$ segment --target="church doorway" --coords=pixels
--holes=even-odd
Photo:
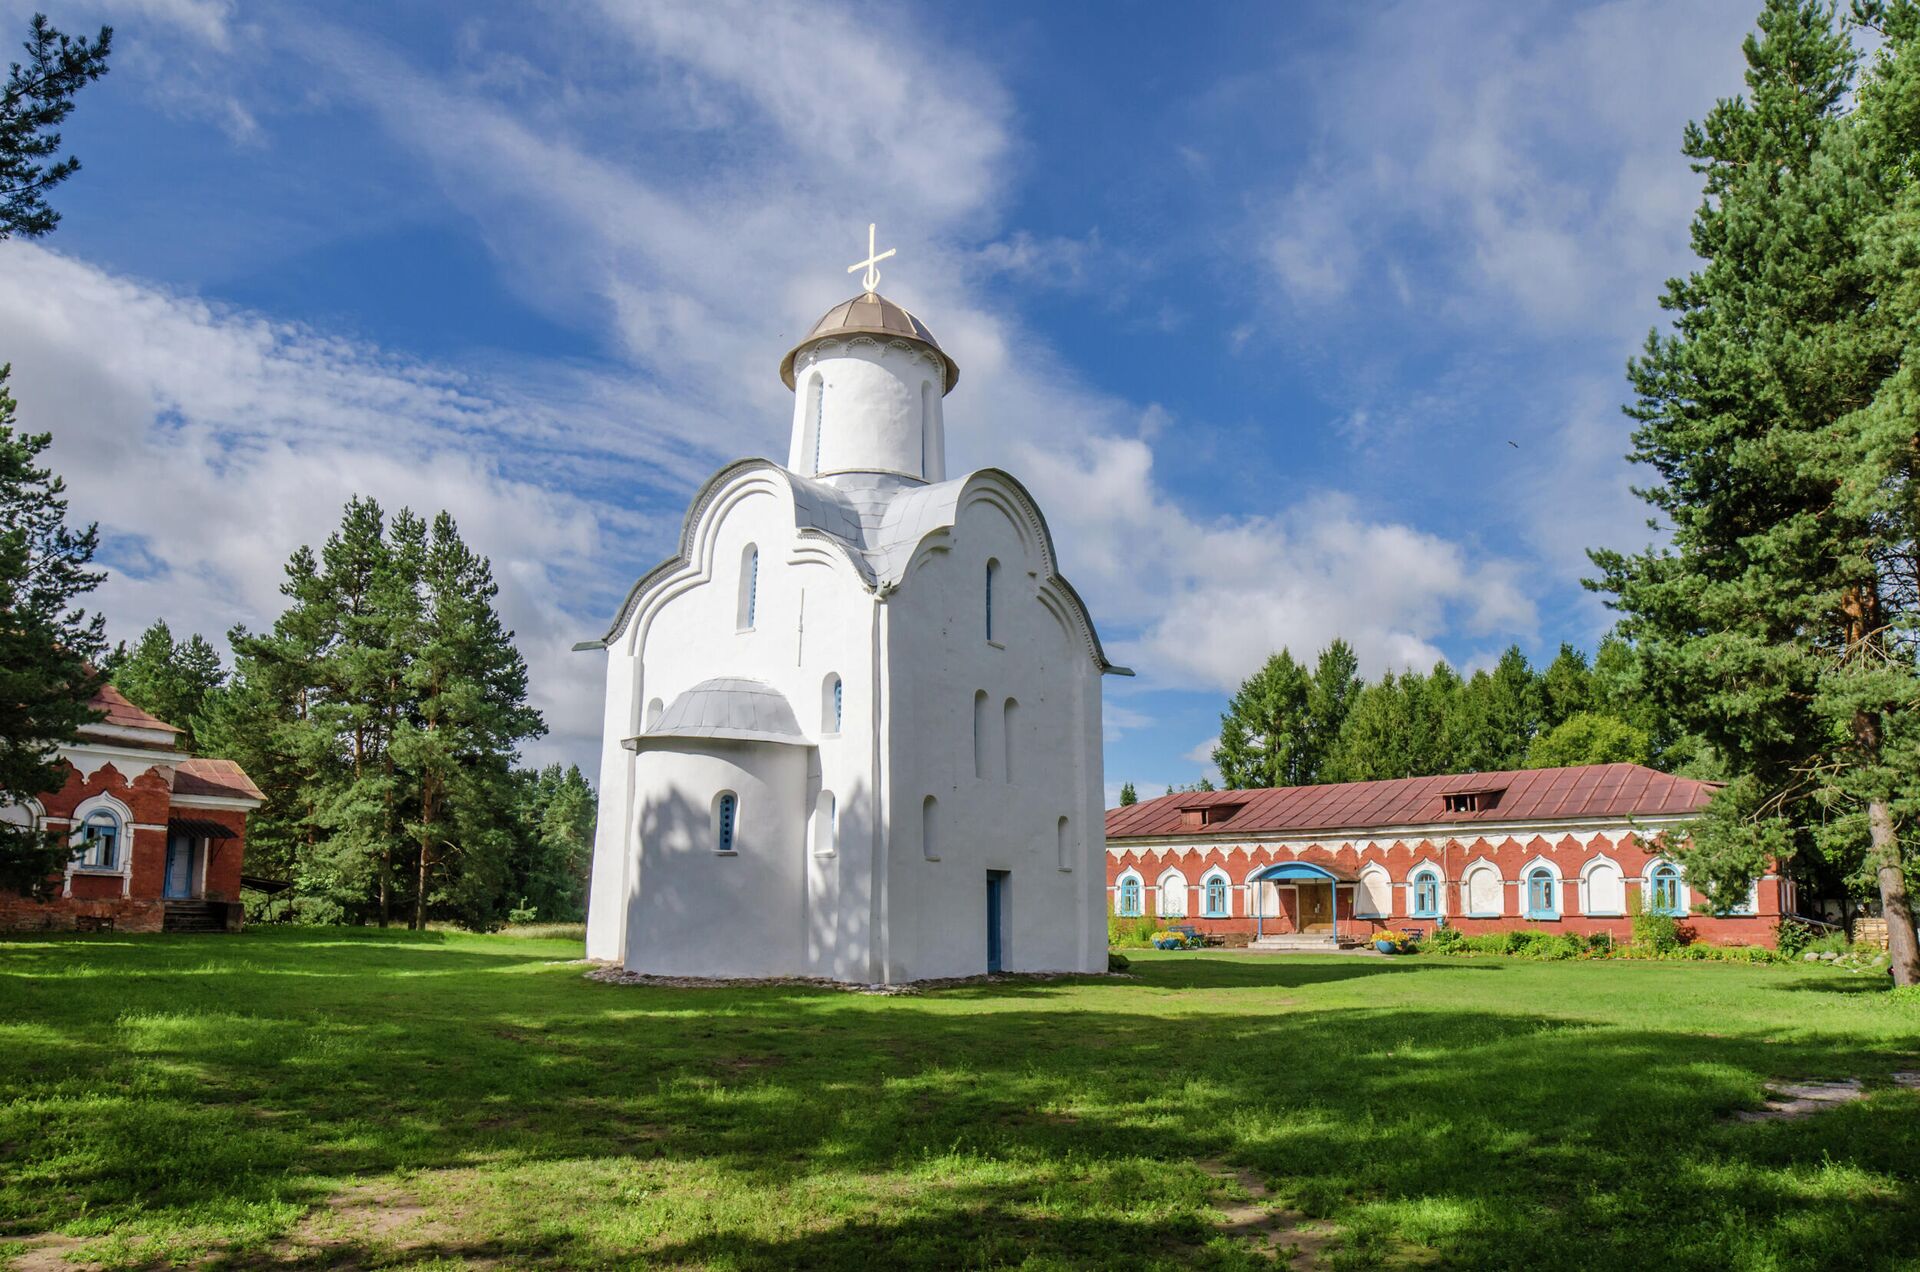
[[[987,871],[987,969],[990,974],[1004,970],[1007,920],[1009,872],[1004,871]]]

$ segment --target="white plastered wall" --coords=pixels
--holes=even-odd
[[[1105,969],[1104,845],[1101,791],[1099,673],[1083,637],[1041,593],[1045,575],[1037,526],[1005,489],[990,483],[962,500],[953,530],[924,544],[885,608],[885,641],[892,675],[887,689],[888,797],[897,814],[887,866],[888,910],[887,975],[898,980],[978,974],[986,969],[986,878],[989,871],[1008,872],[1003,957],[1006,971]],[[919,810],[928,794],[940,800],[942,832],[939,861],[927,861],[921,845]],[[987,693],[984,776],[976,776],[974,757],[975,696]],[[998,560],[993,642],[986,637],[984,591],[987,560]],[[1014,779],[1007,781],[1004,703],[1017,700]],[[1061,869],[1057,821],[1069,817],[1069,869]]]
[[[704,975],[811,974],[854,980],[873,980],[868,885],[876,839],[870,719],[874,711],[873,598],[843,554],[796,532],[790,490],[776,471],[744,471],[713,494],[692,536],[690,562],[652,583],[610,651],[601,797],[588,928],[588,956],[619,961],[635,971],[658,971],[693,954]],[[751,911],[735,909],[724,886],[702,897],[702,882],[723,880],[733,860],[652,852],[643,832],[643,791],[662,801],[662,780],[712,784],[719,776],[648,750],[635,755],[620,744],[641,731],[647,701],[669,702],[702,681],[727,676],[763,681],[784,695],[811,747],[794,748],[801,775],[793,791],[775,796],[784,834],[762,842],[792,859],[792,894],[772,900],[755,893]],[[655,912],[635,895],[654,891],[679,896],[700,936],[681,949],[665,950],[646,923]],[[837,814],[836,852],[829,856],[813,855],[807,825],[823,788],[833,793]],[[739,630],[739,565],[749,542],[760,548],[754,625]],[[830,734],[822,687],[829,672],[841,677],[843,730]],[[797,968],[787,951],[803,954]]]

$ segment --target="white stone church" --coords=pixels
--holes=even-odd
[[[642,973],[725,977],[814,976],[869,984],[1009,971],[1106,969],[1101,676],[1112,671],[1082,601],[1062,575],[1042,512],[1017,479],[995,468],[947,477],[943,404],[960,371],[917,317],[877,294],[872,246],[863,293],[831,309],[779,365],[795,400],[786,465],[750,458],[722,467],[695,495],[674,554],[638,580],[603,640],[608,664],[599,817],[587,927],[587,953]]]

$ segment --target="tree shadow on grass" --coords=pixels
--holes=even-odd
[[[1781,990],[1791,992],[1809,992],[1845,995],[1870,995],[1890,992],[1894,987],[1890,976],[1883,974],[1876,976],[1863,974],[1857,979],[1841,980],[1837,979],[1801,980],[1775,987]]]
[[[1430,1001],[1353,1005],[1353,978],[1504,965],[1209,959],[1145,962],[1145,981],[994,986],[879,1000],[793,986],[695,992],[587,985],[569,970],[434,981],[404,995],[316,979],[301,999],[234,1000],[193,974],[156,976],[150,1001],[125,988],[106,1014],[52,1015],[0,1068],[0,1228],[39,1232],[88,1212],[138,1223],[206,1203],[321,1205],[339,1178],[448,1171],[497,1179],[497,1208],[480,1207],[461,1242],[538,1262],[661,1260],[741,1266],[946,1266],[1037,1259],[1084,1265],[1209,1262],[1206,1158],[1253,1166],[1292,1204],[1339,1222],[1355,1262],[1377,1261],[1412,1243],[1451,1263],[1485,1266],[1868,1266],[1920,1245],[1920,1097],[1895,1091],[1788,1127],[1730,1124],[1770,1078],[1884,1074],[1913,1065],[1920,1040],[1635,1027],[1468,1004],[1440,978]],[[582,1213],[600,1195],[586,1184],[539,1203],[516,1186],[518,1171],[548,1164],[645,1181],[642,1197],[672,1195],[691,1171],[699,1194],[743,1199],[739,1209],[631,1246]],[[840,1202],[770,1223],[758,1198],[838,1196]],[[1280,990],[1204,999],[1171,990]],[[513,1247],[534,1225],[554,1244]],[[1317,1006],[1319,989],[1348,996]]]

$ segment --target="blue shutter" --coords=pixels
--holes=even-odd
[[[834,732],[840,732],[843,724],[843,684],[840,680],[836,679],[833,690],[833,712]]]
[[[736,797],[731,794],[726,794],[721,797],[719,808],[719,850],[725,852],[733,850],[734,842],[736,807]]]

